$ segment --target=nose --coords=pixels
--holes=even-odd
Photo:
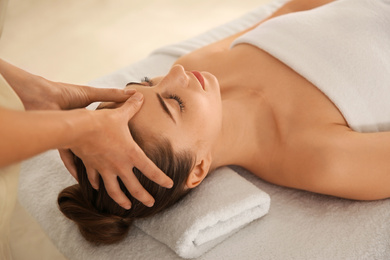
[[[179,65],[174,65],[169,72],[166,77],[167,78],[168,78],[171,84],[177,87],[188,87],[189,81],[189,77],[186,73],[183,66]]]

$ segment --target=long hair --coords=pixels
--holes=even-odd
[[[126,236],[133,221],[138,218],[145,218],[153,215],[169,207],[179,200],[189,192],[185,187],[185,183],[190,172],[193,169],[195,160],[191,153],[184,151],[175,153],[169,141],[165,139],[159,139],[149,140],[147,144],[133,128],[131,131],[133,138],[144,151],[147,156],[166,174],[174,181],[174,187],[169,189],[162,187],[145,177],[138,169],[134,168],[133,171],[141,184],[154,198],[155,202],[154,206],[150,208],[145,206],[130,195],[122,181],[118,177],[118,181],[121,189],[131,201],[132,205],[131,210],[126,210],[113,201],[106,191],[102,178],[99,179],[99,190],[94,190],[88,179],[85,166],[80,158],[75,157],[75,161],[79,183],[66,188],[58,194],[58,204],[61,211],[64,215],[76,223],[81,233],[85,239],[95,244],[111,244],[120,241]]]

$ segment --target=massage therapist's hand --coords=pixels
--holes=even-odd
[[[16,92],[22,101],[26,110],[67,110],[77,108],[82,108],[93,102],[100,101],[123,102],[129,98],[129,94],[120,89],[110,89],[96,88],[80,85],[76,85],[64,83],[54,82],[30,73],[12,65],[0,59],[0,72]]]
[[[138,111],[142,104],[142,99],[137,101],[136,96],[129,98],[136,91],[115,89],[100,89],[84,86],[53,82],[25,71],[0,59],[0,72],[19,96],[27,110],[68,110],[76,108],[82,108],[93,102],[98,101],[125,102],[120,108],[109,110],[89,111],[85,110],[84,113],[90,113],[89,119],[92,123],[93,132],[87,130],[85,134],[75,142],[73,146],[66,146],[72,149],[75,154],[81,158],[87,168],[89,179],[94,187],[98,189],[98,171],[102,177],[106,188],[111,197],[121,206],[128,207],[131,203],[120,189],[116,177],[120,177],[131,194],[142,203],[150,205],[154,200],[139,183],[132,170],[135,166],[144,173],[148,178],[165,187],[172,182],[168,177],[155,166],[134,141],[131,136],[127,124],[131,117]],[[76,170],[74,165],[72,151],[61,149],[60,154],[66,167],[75,178],[77,178]],[[79,122],[80,126],[88,127],[89,122]],[[72,119],[78,120],[78,117]]]
[[[89,179],[93,187],[97,189],[99,184],[99,173],[102,178],[106,189],[111,198],[121,206],[127,209],[131,207],[130,201],[120,189],[117,177],[121,179],[132,196],[147,206],[153,206],[154,202],[153,198],[142,186],[133,172],[133,167],[137,168],[150,179],[160,185],[169,188],[173,185],[172,180],[159,170],[157,166],[149,159],[146,156],[140,147],[136,144],[131,135],[128,126],[129,120],[137,113],[141,106],[143,101],[143,97],[141,93],[136,93],[118,108],[112,109],[104,109],[93,111],[88,111],[91,115],[93,122],[92,132],[78,141],[73,145],[69,147],[74,154],[81,158],[86,168]],[[70,161],[69,153],[67,156],[62,153],[63,161]],[[76,173],[73,168],[72,175],[76,177]]]

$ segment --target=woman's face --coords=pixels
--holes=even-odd
[[[222,119],[222,110],[219,84],[215,76],[207,72],[192,72],[184,71],[183,67],[179,65],[175,65],[165,77],[160,77],[154,78],[149,82],[144,82],[137,84],[128,84],[127,88],[133,88],[144,95],[144,102],[138,113],[130,120],[130,124],[134,124],[141,133],[144,140],[148,140],[148,137],[165,137],[170,141],[175,151],[186,150],[194,152],[197,156],[203,156],[203,153],[210,152],[217,137],[221,129]]]

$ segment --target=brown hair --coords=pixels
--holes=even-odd
[[[155,199],[155,203],[153,207],[149,208],[145,206],[140,202],[133,198],[127,190],[122,181],[118,177],[118,181],[122,190],[131,201],[132,205],[130,210],[124,209],[111,199],[106,190],[101,176],[99,182],[99,190],[93,189],[89,181],[86,173],[86,169],[81,159],[75,156],[75,161],[77,168],[77,172],[79,183],[66,188],[59,193],[58,200],[59,208],[64,215],[75,222],[85,239],[96,244],[111,244],[122,240],[126,235],[134,219],[141,218],[145,218],[153,215],[172,205],[188,193],[188,189],[185,189],[185,185],[188,175],[194,166],[194,156],[190,153],[185,151],[177,153],[174,153],[172,146],[168,140],[164,139],[149,141],[147,145],[132,128],[132,134],[133,138],[144,151],[147,156],[165,173],[174,181],[174,187],[170,189],[166,189],[151,181],[135,168],[133,170],[141,184]]]

